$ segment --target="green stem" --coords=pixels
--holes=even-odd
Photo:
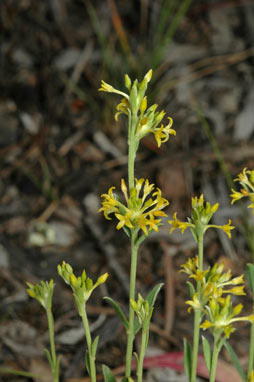
[[[138,147],[138,143],[135,137],[136,128],[137,128],[138,119],[137,115],[131,115],[133,116],[129,116],[130,120],[129,122],[128,141],[129,148],[128,157],[128,180],[129,190],[130,190],[135,187],[134,186],[134,167],[136,154]]]
[[[202,273],[203,269],[203,239],[204,235],[202,231],[198,236],[198,255],[199,265],[199,269]]]
[[[55,349],[54,330],[54,319],[51,310],[46,309],[48,324],[49,332],[50,344],[51,352],[52,366],[53,382],[58,382],[59,380],[59,370],[57,364],[56,353]]]
[[[191,382],[196,382],[197,365],[198,357],[199,345],[200,329],[200,325],[202,316],[202,312],[199,310],[194,309],[194,325],[193,340],[192,359],[191,378]],[[199,269],[202,273],[203,267],[203,232],[201,232],[198,236],[198,253],[199,265]],[[197,284],[197,292],[199,295],[201,286],[200,281],[198,281]]]
[[[147,338],[148,334],[149,336],[149,327],[147,328],[143,328],[142,331],[141,347],[140,351],[139,360],[138,364],[137,373],[136,372],[138,382],[142,382],[143,376],[143,364],[146,350]]]
[[[86,311],[84,306],[82,309],[82,311],[80,314],[83,322],[85,333],[88,351],[89,360],[90,366],[90,376],[91,382],[96,382],[96,375],[95,358],[92,353],[92,342],[89,325],[87,316]]]
[[[131,260],[130,281],[129,304],[129,327],[127,331],[127,337],[126,360],[126,365],[125,374],[126,378],[130,377],[131,373],[131,368],[133,348],[133,343],[135,335],[134,332],[134,311],[130,303],[130,299],[136,300],[135,299],[136,278],[137,260],[138,250],[138,246],[135,242],[136,237],[137,236],[132,233],[131,244]]]
[[[248,365],[248,378],[249,378],[252,371],[254,367],[254,323],[251,324],[250,339],[249,348]],[[253,309],[254,311],[254,308]]]
[[[197,364],[198,359],[199,341],[200,329],[201,315],[201,311],[199,310],[195,310],[194,313],[194,329],[193,340],[192,359],[191,378],[191,382],[196,382]]]
[[[211,365],[210,375],[210,379],[209,382],[215,382],[216,372],[218,358],[221,347],[221,346],[218,345],[218,338],[214,337],[214,342],[212,358]]]

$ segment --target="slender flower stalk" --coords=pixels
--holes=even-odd
[[[191,382],[196,382],[197,366],[198,355],[199,349],[200,327],[201,322],[202,318],[202,311],[199,309],[194,309],[194,320],[193,341],[192,357],[191,376]],[[203,273],[203,234],[204,236],[202,229],[201,229],[198,236],[198,257],[199,271]],[[201,282],[197,280],[197,293],[199,296],[201,287]]]
[[[81,316],[84,328],[86,339],[88,351],[89,363],[89,372],[91,380],[91,382],[96,382],[96,375],[95,356],[92,350],[92,340],[90,331],[89,324],[87,316],[86,309],[85,305],[83,305],[80,315]]]
[[[139,360],[136,374],[137,376],[137,380],[138,382],[142,382],[143,380],[143,365],[145,356],[146,348],[147,348],[146,344],[148,339],[147,338],[149,328],[147,329],[142,329],[141,345],[140,349]]]
[[[252,372],[253,374],[254,364],[254,323],[253,321],[251,325],[250,336],[250,343],[249,347],[248,362],[248,377],[250,380],[251,374]],[[253,314],[254,312],[254,306],[253,308]]]
[[[28,286],[27,292],[29,296],[37,300],[41,305],[45,309],[47,317],[49,331],[50,347],[50,351],[44,349],[49,363],[51,368],[53,378],[53,382],[59,382],[59,369],[61,357],[57,357],[55,348],[54,327],[54,320],[52,312],[52,300],[54,287],[54,283],[52,279],[48,282],[41,281],[39,284],[34,285],[28,282],[27,284]]]
[[[197,259],[191,260],[185,265],[183,267],[183,271],[190,275],[193,278],[197,281],[196,289],[193,293],[192,299],[186,302],[190,307],[187,311],[194,310],[194,326],[193,335],[192,358],[191,366],[188,363],[190,378],[190,382],[196,382],[198,353],[199,349],[200,326],[204,313],[204,307],[208,300],[209,293],[210,292],[213,284],[210,280],[210,284],[206,284],[206,279],[208,271],[203,271],[203,254],[204,250],[203,246],[204,236],[205,232],[210,228],[215,228],[223,230],[227,234],[230,239],[231,235],[231,230],[235,227],[231,226],[231,221],[229,220],[228,224],[221,226],[210,224],[213,214],[217,211],[219,206],[217,202],[213,207],[209,202],[205,202],[202,194],[200,197],[192,197],[192,211],[191,218],[188,218],[186,222],[179,221],[175,212],[173,216],[173,220],[168,221],[171,226],[170,233],[176,229],[180,229],[182,233],[188,228],[190,228],[194,239],[198,246],[198,255]],[[222,293],[221,289],[218,293]]]
[[[87,346],[86,359],[86,367],[92,382],[96,382],[96,367],[95,363],[96,357],[96,352],[99,338],[98,336],[92,341],[86,310],[86,304],[91,295],[95,288],[101,284],[105,283],[108,277],[108,272],[100,276],[95,283],[87,276],[85,270],[83,270],[82,275],[78,277],[76,277],[71,266],[67,262],[63,261],[62,265],[58,265],[58,274],[62,277],[66,284],[67,284],[71,287],[75,301],[78,311],[83,323],[85,334]]]
[[[219,355],[221,348],[223,344],[223,341],[221,341],[220,336],[216,335],[214,338],[213,350],[212,355],[211,365],[209,382],[215,382],[217,365]]]
[[[120,114],[125,114],[128,118],[128,188],[122,179],[121,186],[125,201],[123,203],[120,198],[113,193],[114,187],[109,188],[108,194],[102,194],[102,208],[98,211],[103,211],[106,219],[111,219],[110,214],[114,214],[118,220],[117,229],[123,229],[129,238],[131,243],[131,258],[130,281],[129,304],[129,313],[128,320],[120,314],[126,329],[127,337],[126,357],[125,380],[131,379],[131,369],[135,331],[134,325],[135,315],[131,301],[134,301],[136,293],[136,275],[139,246],[150,233],[152,231],[158,231],[159,227],[162,223],[160,217],[167,216],[162,210],[169,204],[167,200],[162,198],[160,189],[154,189],[154,185],[147,180],[135,178],[135,160],[140,141],[144,137],[150,133],[154,134],[158,147],[164,142],[168,140],[170,135],[174,135],[177,133],[171,128],[173,121],[170,117],[167,125],[160,124],[165,115],[164,111],[157,111],[157,105],[153,105],[148,108],[146,93],[147,88],[152,76],[152,70],[149,70],[140,83],[136,80],[132,82],[128,75],[125,75],[125,85],[129,92],[129,95],[112,87],[112,86],[102,81],[100,91],[119,94],[123,97],[121,101],[116,107],[117,111],[115,115],[116,122]],[[138,365],[138,380],[141,382],[142,378],[141,368],[143,367],[143,361]],[[112,303],[118,314],[120,309],[115,302]],[[143,359],[145,349],[143,346],[140,359]],[[146,335],[143,333],[142,338]],[[148,340],[147,332],[146,336]]]
[[[134,237],[132,237],[131,242],[131,261],[130,280],[129,303],[129,327],[127,331],[127,342],[126,353],[126,357],[125,378],[129,378],[131,374],[131,368],[133,349],[133,344],[135,336],[134,331],[134,320],[135,316],[133,308],[131,304],[131,301],[135,299],[136,281],[137,259],[138,255],[138,251],[139,245],[135,244],[135,235],[133,235]]]
[[[52,368],[53,378],[53,382],[58,382],[59,380],[59,367],[57,364],[57,360],[55,348],[54,329],[54,319],[51,310],[47,309],[46,311],[48,324],[49,332],[50,343],[51,355],[53,370]]]

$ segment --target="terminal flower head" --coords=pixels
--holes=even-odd
[[[34,285],[31,283],[27,282],[27,286],[28,286],[27,292],[29,296],[36,299],[42,306],[45,310],[49,310],[51,309],[54,286],[55,285],[52,278],[49,282],[45,281],[47,282],[42,281],[39,283]]]
[[[243,317],[237,317],[241,312],[243,305],[238,303],[234,308],[231,301],[231,297],[229,294],[225,299],[221,299],[220,301],[211,298],[208,305],[206,306],[206,310],[208,317],[203,323],[199,326],[205,330],[211,328],[214,333],[220,334],[224,333],[226,338],[229,338],[230,336],[235,330],[233,326],[234,323],[240,321],[245,321],[254,322],[254,315]]]
[[[176,229],[180,229],[183,234],[186,228],[190,228],[194,238],[197,242],[199,234],[203,235],[207,229],[212,227],[217,228],[222,230],[231,238],[231,233],[230,231],[235,228],[231,224],[231,220],[229,220],[228,224],[222,226],[209,224],[210,221],[214,213],[218,210],[219,204],[217,203],[212,206],[209,202],[205,202],[204,199],[203,194],[199,197],[192,197],[192,211],[191,218],[188,218],[186,222],[179,221],[177,218],[177,213],[174,213],[173,220],[167,221],[173,227],[170,229],[170,233]]]
[[[123,201],[113,192],[114,187],[109,188],[108,194],[102,194],[102,206],[99,211],[103,212],[106,219],[112,219],[108,216],[113,213],[119,222],[116,227],[118,229],[124,228],[131,229],[141,229],[146,236],[152,230],[158,231],[158,228],[161,223],[160,217],[166,217],[167,215],[162,210],[170,203],[161,196],[161,191],[158,187],[156,190],[154,184],[149,184],[149,181],[142,178],[140,179],[135,179],[135,187],[131,189],[129,193],[124,180],[121,181],[121,187],[124,197]]]
[[[243,275],[232,277],[230,270],[224,272],[224,265],[222,262],[221,264],[215,263],[213,267],[202,271],[199,269],[198,258],[197,256],[191,259],[189,258],[186,264],[181,265],[181,272],[187,273],[190,279],[194,279],[197,286],[199,283],[199,288],[194,288],[194,290],[199,290],[193,295],[192,300],[185,302],[191,307],[188,309],[188,313],[192,309],[200,309],[204,312],[205,307],[212,298],[219,301],[224,302],[225,298],[224,295],[245,295],[244,288],[244,284]]]
[[[83,270],[82,275],[78,277],[76,277],[71,266],[63,260],[62,265],[57,266],[58,273],[68,285],[72,288],[78,308],[85,304],[91,295],[94,289],[100,285],[100,284],[105,283],[108,277],[108,272],[98,277],[97,281],[94,283],[87,275],[85,270]]]
[[[140,324],[143,326],[147,320],[148,323],[149,322],[151,318],[153,310],[153,307],[150,307],[149,302],[148,300],[143,298],[140,293],[139,295],[138,293],[138,297],[137,301],[130,299],[130,303],[132,307],[136,314]]]
[[[125,85],[129,92],[128,94],[116,89],[104,81],[101,82],[101,86],[98,91],[101,91],[118,94],[124,97],[116,107],[117,111],[115,115],[116,122],[118,119],[119,115],[123,114],[127,115],[130,119],[135,115],[136,123],[130,125],[131,135],[135,140],[138,147],[138,142],[144,137],[150,133],[154,134],[158,147],[169,139],[170,135],[176,135],[175,131],[172,127],[173,121],[171,117],[168,117],[168,124],[164,125],[162,121],[165,115],[165,111],[157,111],[158,104],[155,104],[148,107],[146,92],[148,85],[152,77],[152,70],[149,70],[146,74],[141,82],[138,82],[138,80],[132,81],[128,75],[125,75]]]

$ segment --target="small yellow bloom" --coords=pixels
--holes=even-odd
[[[169,220],[168,223],[173,226],[172,227],[170,230],[170,234],[171,233],[176,229],[180,229],[182,234],[183,234],[186,229],[186,228],[190,227],[194,227],[194,224],[187,222],[182,222],[177,219],[177,213],[175,212],[173,216],[173,220]]]
[[[178,272],[183,272],[189,275],[191,275],[195,272],[198,267],[198,256],[195,257],[191,259],[190,257],[188,260],[185,264],[179,265],[184,269],[182,269]]]
[[[102,80],[101,83],[101,87],[97,90],[111,93],[115,93],[123,96],[128,100],[129,100],[129,96],[125,93],[114,88],[114,87]]]
[[[161,145],[161,143],[168,141],[170,135],[176,135],[176,131],[173,129],[171,127],[173,123],[173,119],[170,117],[168,117],[169,123],[164,127],[163,123],[160,127],[161,128],[157,128],[153,131],[158,147],[162,146]]]
[[[232,194],[230,195],[232,199],[231,202],[232,205],[235,201],[241,200],[240,199],[245,196],[243,193],[235,191],[236,190],[232,189],[231,188]]]
[[[231,237],[231,229],[232,231],[235,227],[231,225],[231,221],[229,218],[228,224],[220,226],[218,225],[210,225],[206,226],[209,228],[213,228],[211,227],[223,230],[227,235],[230,239]]]
[[[190,300],[186,301],[186,304],[191,306],[188,309],[188,313],[190,313],[192,309],[195,310],[203,310],[203,308],[198,298],[198,293],[195,293],[192,300]]]

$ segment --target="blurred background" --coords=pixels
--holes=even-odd
[[[126,307],[128,303],[129,243],[123,232],[116,232],[114,221],[108,222],[97,212],[100,207],[100,195],[113,185],[119,188],[121,179],[127,176],[127,162],[126,119],[121,115],[118,123],[114,120],[115,108],[120,101],[119,96],[98,92],[101,79],[124,91],[124,73],[141,81],[148,69],[153,68],[153,77],[148,89],[148,104],[156,103],[172,117],[177,134],[159,149],[152,135],[142,141],[136,164],[136,176],[148,178],[162,189],[162,194],[171,202],[167,212],[170,217],[177,210],[179,218],[184,219],[190,214],[191,197],[202,192],[211,203],[221,203],[214,224],[226,224],[230,217],[236,227],[229,242],[225,234],[209,231],[205,245],[206,266],[221,260],[235,274],[243,273],[245,264],[254,254],[252,217],[245,213],[245,207],[231,206],[229,196],[233,180],[244,167],[254,169],[254,88],[253,84],[254,52],[254,5],[252,0],[93,0],[1,0],[0,5],[1,16],[0,107],[0,220],[0,366],[40,373],[44,382],[51,379],[42,348],[48,346],[47,324],[42,310],[36,301],[31,301],[26,294],[26,281],[37,282],[54,278],[56,284],[54,304],[57,350],[62,355],[62,380],[82,381],[85,376],[83,334],[70,291],[57,277],[56,266],[64,260],[72,265],[76,274],[80,274],[84,267],[93,279],[107,270],[111,276],[89,302],[88,311],[94,335],[100,334],[98,370],[103,362],[120,371],[124,361],[125,338],[123,329],[111,309],[102,300],[103,295],[109,295]],[[185,276],[178,273],[180,265],[197,252],[190,234],[170,234],[167,223],[141,247],[138,271],[138,290],[145,294],[155,283],[164,282],[165,288],[159,297],[154,315],[149,354],[182,352],[182,336],[191,339],[192,316],[187,313],[185,301],[188,296]],[[244,364],[248,347],[248,328],[245,324],[231,338]],[[2,374],[1,381],[28,381],[28,378]],[[165,380],[176,382],[179,376],[167,376]],[[251,304],[247,296],[244,300],[247,313]]]

